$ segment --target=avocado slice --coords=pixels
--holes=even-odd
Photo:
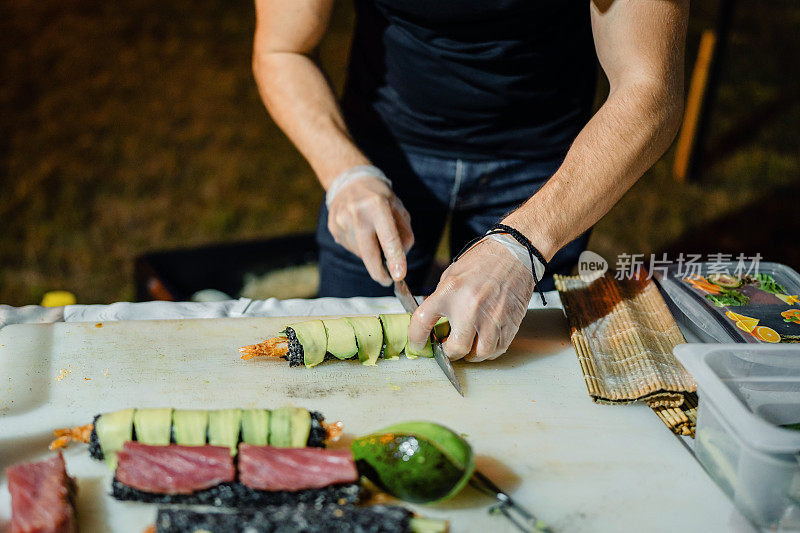
[[[436,336],[440,341],[448,336],[450,332],[450,327],[449,320],[445,317],[440,317],[434,326],[433,331]],[[406,355],[410,360],[419,357],[433,358],[433,351],[430,338],[424,347],[420,351],[416,352],[410,349],[406,346],[405,351]]]
[[[133,421],[136,433],[137,441],[149,445],[169,445],[171,438],[172,414],[172,408],[152,408],[150,409],[137,409],[134,414]]]
[[[176,443],[181,445],[196,446],[201,446],[206,444],[209,415],[208,411],[204,410],[173,410],[173,431]]]
[[[405,350],[406,356],[410,359],[415,359],[418,357],[422,357],[433,358],[433,354],[432,343],[429,337],[424,347],[419,351],[415,351],[411,349],[407,344]]]
[[[289,446],[293,448],[301,448],[307,446],[311,428],[311,416],[308,410],[301,408],[292,408],[290,418],[290,442]]]
[[[371,316],[372,317],[347,317],[346,319],[352,326],[356,336],[358,347],[358,356],[361,363],[365,365],[374,366],[380,356],[383,343],[383,333],[379,319]]]
[[[337,319],[326,319],[322,320],[327,336],[327,352],[341,360],[348,359],[356,355],[358,350],[354,329],[347,320],[343,318]]]
[[[242,441],[248,444],[264,446],[269,444],[270,424],[270,411],[261,409],[247,409],[242,412]]]
[[[291,429],[292,407],[283,407],[272,411],[270,419],[270,425],[269,442],[270,446],[281,447],[291,447]]]
[[[385,346],[383,356],[384,359],[397,359],[407,344],[408,328],[410,321],[410,314],[381,314],[379,317],[382,327],[384,336],[383,341]]]
[[[232,456],[236,456],[241,429],[242,413],[242,409],[224,409],[218,410],[210,411],[208,421],[208,444],[216,446],[226,446],[230,448]]]
[[[417,503],[440,501],[452,497],[464,487],[472,475],[475,465],[471,448],[465,440],[447,428],[429,422],[410,422],[387,427],[377,433],[358,438],[351,445],[359,472],[388,493],[404,500]]]
[[[132,440],[133,434],[133,421],[135,409],[130,408],[101,415],[96,422],[95,429],[102,452],[107,464],[110,468],[115,469],[117,462],[117,452],[123,447],[124,443]]]
[[[304,360],[304,364],[308,369],[324,361],[327,345],[327,337],[324,325],[321,320],[312,320],[293,324],[287,326],[294,330],[298,341],[303,346]]]

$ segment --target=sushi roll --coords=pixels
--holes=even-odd
[[[398,506],[378,505],[363,507],[328,505],[322,507],[305,504],[299,504],[235,512],[214,511],[208,512],[185,509],[164,508],[159,509],[156,521],[156,533],[235,533],[239,532],[262,533],[277,531],[288,533],[294,532],[313,533],[365,533],[378,531],[388,533],[445,533],[448,524],[444,521],[415,518],[410,511]]]
[[[310,368],[329,360],[339,360],[358,359],[363,365],[374,366],[379,359],[397,359],[402,352],[409,358],[425,357],[432,358],[433,354],[430,340],[421,351],[412,351],[407,344],[407,335],[410,318],[410,314],[384,314],[377,316],[348,317],[333,319],[313,320],[290,324],[276,337],[269,338],[262,342],[240,348],[241,358],[247,360],[257,357],[269,357],[282,358],[288,361],[290,367],[304,366]],[[449,323],[443,318],[435,327],[436,337],[443,340],[449,332]]]
[[[11,497],[11,515],[10,532],[58,532],[69,533],[77,531],[74,503],[76,492],[74,481],[67,475],[64,459],[59,451],[54,457],[34,463],[20,464],[9,467],[6,472],[9,492]]]
[[[118,500],[162,504],[205,505],[228,507],[246,507],[306,503],[319,506],[331,503],[352,504],[358,502],[360,494],[359,477],[352,454],[349,450],[328,450],[317,448],[282,448],[242,444],[236,462],[226,447],[208,446],[152,446],[128,441],[118,453],[118,462],[112,486],[112,496]]]
[[[278,447],[325,447],[327,441],[337,439],[342,427],[342,423],[327,424],[320,413],[296,407],[285,407],[273,410],[259,409],[186,410],[167,408],[143,409],[127,409],[96,415],[91,425],[55,430],[56,439],[51,443],[51,450],[62,447],[73,441],[87,442],[91,458],[106,461],[112,469],[116,467],[116,453],[128,440],[153,445],[178,444],[188,446],[210,445],[227,447],[232,455],[236,454],[240,442],[256,445],[270,445]]]

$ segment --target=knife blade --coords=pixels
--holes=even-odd
[[[433,350],[434,358],[440,368],[451,383],[461,396],[465,396],[449,359],[445,353],[440,342],[436,337],[435,333],[431,331],[431,341]],[[413,314],[419,306],[415,298],[411,293],[407,285],[404,280],[394,282],[394,293],[407,313]]]

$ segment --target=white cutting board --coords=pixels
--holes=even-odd
[[[364,367],[355,362],[329,362],[313,369],[289,368],[285,360],[240,360],[236,348],[268,338],[288,322],[307,319],[252,318],[13,325],[0,330],[0,467],[44,456],[53,428],[90,422],[95,414],[122,408],[172,406],[180,408],[275,407],[291,404],[321,411],[329,421],[344,421],[347,439],[405,420],[433,420],[466,435],[478,456],[479,468],[557,531],[748,531],[730,504],[682,445],[646,406],[601,406],[590,402],[568,334],[568,327],[560,309],[530,311],[510,351],[495,362],[454,364],[467,397],[461,398],[430,359],[379,361],[378,367]],[[85,445],[77,444],[65,451],[69,473],[78,479],[81,531],[140,532],[155,519],[154,506],[116,502],[107,496],[111,475],[103,464],[89,460]],[[513,531],[501,517],[486,514],[491,500],[469,489],[448,503],[415,508],[425,516],[449,518],[453,531]],[[0,530],[9,517],[9,498],[4,478],[0,487]]]

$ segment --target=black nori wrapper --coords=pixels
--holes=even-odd
[[[279,505],[303,503],[317,507],[330,504],[353,504],[359,501],[361,490],[359,483],[339,484],[317,489],[310,489],[298,491],[263,491],[250,488],[238,482],[225,483],[190,494],[157,494],[138,490],[126,485],[114,478],[112,485],[112,495],[115,499],[123,501],[135,501],[143,503],[193,505],[207,505],[219,507],[259,507],[267,505]]]
[[[310,411],[311,421],[311,425],[307,445],[309,447],[318,447],[322,448],[326,447],[327,432],[324,426],[323,427],[324,418],[321,413],[314,411]]]
[[[90,438],[88,446],[90,456],[96,460],[102,461],[104,457],[100,444],[96,429],[97,425],[97,422],[101,415],[99,414],[94,417],[92,422],[93,426],[92,430],[90,434]]]
[[[193,533],[199,531],[206,531],[212,533],[275,533],[409,533],[411,513],[403,507],[379,505],[366,507],[314,506],[299,504],[236,512],[213,511],[207,512],[173,508],[159,509],[156,522],[157,533]]]
[[[291,327],[288,327],[284,330],[288,340],[288,347],[287,354],[284,358],[288,360],[290,367],[304,366],[304,351],[303,347],[298,340],[294,331]]]

